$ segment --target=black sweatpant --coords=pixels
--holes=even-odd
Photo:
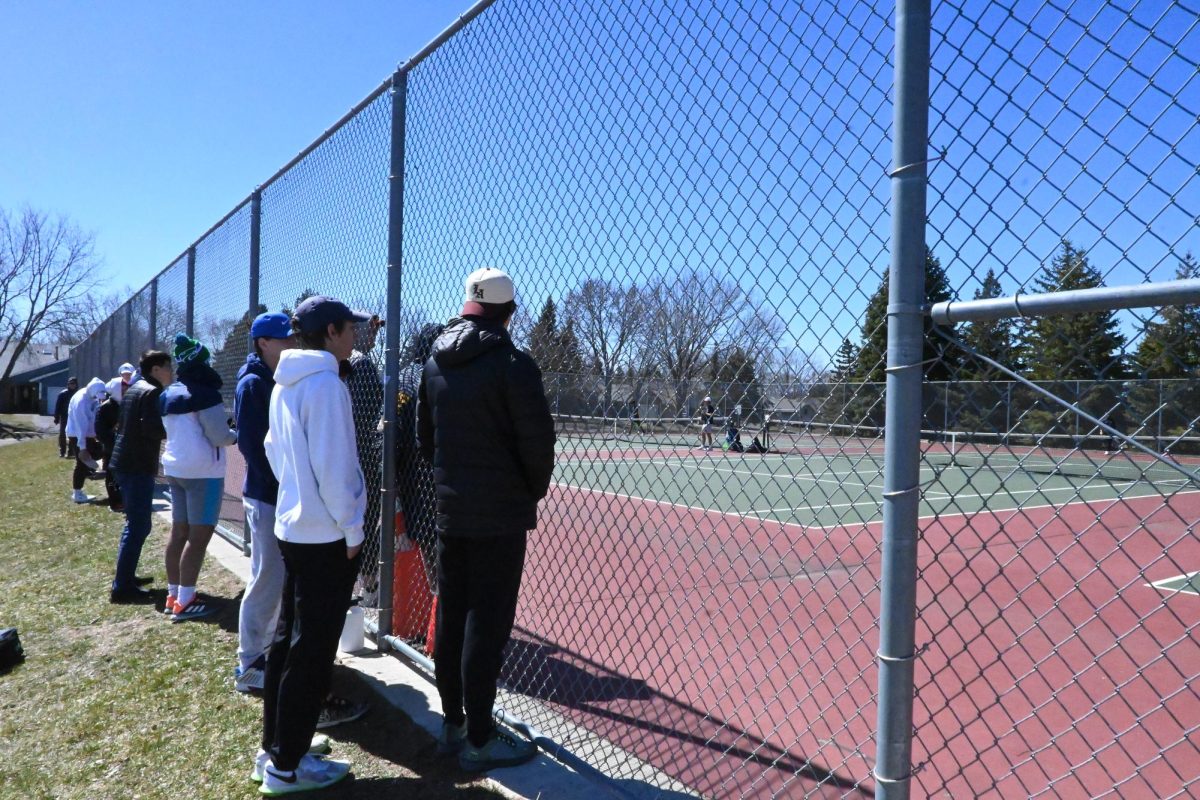
[[[72,489],[77,490],[83,489],[86,479],[94,472],[79,459],[79,455],[86,450],[95,459],[100,459],[103,455],[103,451],[98,440],[89,437],[75,454],[75,463],[72,478]]]
[[[438,587],[437,626],[434,652],[436,681],[446,721],[457,726],[466,717],[469,741],[476,746],[483,745],[493,731],[492,714],[504,648],[509,639],[514,620],[526,549],[526,531],[485,538],[438,537]]]
[[[309,748],[323,702],[328,693],[337,646],[350,603],[353,584],[358,569],[359,557],[347,560],[345,540],[321,544],[301,544],[279,541],[285,568],[285,576],[279,625],[267,659],[264,687],[262,748],[270,754],[276,768],[281,771],[293,771]]]

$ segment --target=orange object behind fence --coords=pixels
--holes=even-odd
[[[402,511],[395,514],[395,535],[396,549],[394,558],[392,635],[405,640],[417,639],[426,635],[431,606],[434,598],[430,589],[423,562],[418,547],[406,534],[405,520]]]

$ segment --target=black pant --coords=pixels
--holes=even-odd
[[[276,768],[281,771],[293,771],[309,748],[323,702],[328,693],[337,646],[350,602],[359,559],[347,559],[345,540],[322,544],[301,544],[279,541],[285,567],[285,576],[279,625],[268,655],[264,688],[262,748],[270,753]]]
[[[78,441],[76,437],[66,437],[66,455],[70,458],[75,458],[78,452]],[[65,429],[66,423],[60,423],[60,436],[65,435]],[[60,450],[62,449],[61,440],[60,441]]]
[[[454,725],[461,724],[465,712],[469,740],[476,746],[482,746],[493,731],[492,713],[503,655],[514,621],[526,548],[526,532],[483,538],[438,537],[438,598],[435,646],[436,681],[446,721]]]
[[[103,454],[102,448],[96,439],[89,438],[75,455],[75,463],[72,478],[72,489],[77,490],[83,489],[85,481],[89,476],[93,474],[93,470],[86,465],[79,459],[79,455],[86,450],[94,459],[100,459]]]
[[[68,438],[66,435],[66,420],[64,419],[58,423],[58,445],[61,458],[68,456]],[[74,441],[74,437],[71,437],[72,444]],[[72,452],[70,455],[74,455]]]

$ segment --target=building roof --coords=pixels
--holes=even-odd
[[[68,373],[70,368],[70,360],[66,358],[19,372],[14,371],[9,380],[10,385],[24,384],[42,381],[61,373],[62,374]]]

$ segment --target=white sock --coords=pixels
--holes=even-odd
[[[181,586],[178,587],[177,602],[179,605],[185,607],[191,603],[196,594],[196,586]]]
[[[174,584],[168,583],[167,587],[168,591],[168,596],[178,599],[179,593],[179,584]]]

